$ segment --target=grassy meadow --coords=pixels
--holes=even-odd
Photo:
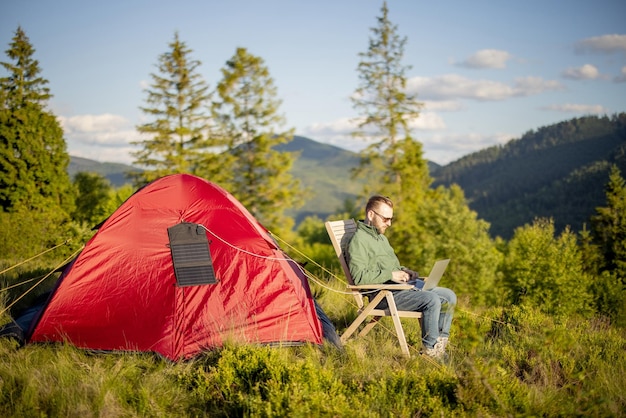
[[[12,340],[0,338],[0,417],[231,417],[235,416],[268,417],[286,416],[293,417],[327,416],[336,417],[412,417],[425,416],[454,417],[563,416],[612,417],[626,416],[626,341],[624,329],[611,326],[600,320],[584,320],[574,317],[558,318],[517,306],[476,310],[461,300],[453,324],[448,361],[438,363],[419,354],[420,330],[417,321],[402,319],[413,356],[407,358],[402,355],[394,335],[392,323],[385,318],[368,336],[351,339],[341,351],[331,345],[276,348],[251,345],[228,344],[189,361],[173,363],[151,353],[94,353],[61,344],[19,346]],[[329,289],[311,283],[320,303],[341,333],[356,314],[351,297],[342,293],[342,284],[331,280]],[[9,316],[3,313],[0,323],[5,323]]]

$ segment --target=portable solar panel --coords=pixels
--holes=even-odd
[[[179,286],[193,286],[217,283],[213,267],[206,230],[199,224],[184,222],[168,228],[169,241],[176,279]]]

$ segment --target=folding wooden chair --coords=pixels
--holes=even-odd
[[[358,335],[362,336],[368,333],[379,321],[383,317],[388,316],[392,318],[401,350],[406,356],[410,355],[400,318],[414,318],[419,320],[422,316],[420,312],[408,311],[398,311],[391,290],[410,289],[414,286],[407,284],[385,284],[355,285],[349,269],[345,255],[350,240],[357,228],[357,223],[352,219],[347,220],[331,221],[324,223],[345,275],[348,283],[347,287],[352,293],[358,307],[358,316],[341,336],[342,344],[346,342],[350,337],[368,317],[373,317],[365,325]],[[365,306],[363,293],[368,291],[374,293],[378,291],[377,295],[372,298],[368,297],[369,303]],[[384,309],[374,309],[385,297],[388,307]]]

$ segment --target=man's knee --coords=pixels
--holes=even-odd
[[[450,294],[447,301],[450,305],[455,306],[457,303],[457,298],[456,294],[452,291],[450,291]]]
[[[432,292],[423,292],[424,295],[427,295],[426,309],[430,309],[438,307],[441,307],[441,300],[438,295]]]

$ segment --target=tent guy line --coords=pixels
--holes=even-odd
[[[49,272],[45,275],[36,283],[24,292],[4,309],[5,310],[0,311],[0,316],[6,312],[20,300],[26,295],[33,290],[56,271],[62,267],[76,256],[79,252],[83,250],[84,246],[83,245]],[[21,283],[22,284],[32,281],[32,279]],[[8,290],[8,288],[2,290]]]
[[[350,294],[352,293],[338,290],[325,285],[304,268],[297,262],[291,258],[285,258],[271,257],[258,254],[242,249],[225,240],[209,229],[201,224],[197,224],[225,244],[236,250],[258,258],[277,261],[285,261],[294,263],[301,272],[309,279],[330,291],[341,294]],[[339,280],[334,274],[326,269],[304,254],[300,253],[306,258],[314,263],[336,279]],[[362,292],[365,293],[377,292],[375,290],[367,292]],[[271,233],[271,236],[274,236],[278,238],[275,234]],[[279,238],[284,243],[285,241]]]
[[[225,240],[209,229],[201,224],[197,224],[204,229],[223,243],[236,250],[237,251],[256,257],[263,259],[277,261],[291,261],[295,262],[292,258],[283,258],[266,256],[254,253],[243,249],[236,246]]]
[[[339,294],[348,295],[352,295],[352,291],[343,291],[330,287],[326,285],[319,279],[307,270],[303,268],[301,264],[296,262],[297,266],[305,276],[309,279],[313,281],[322,287],[332,292]],[[318,263],[314,260],[291,245],[286,241],[276,235],[272,233],[270,234],[275,237],[290,248],[314,264],[319,268],[328,274],[336,280],[341,282],[343,281],[339,278],[332,272],[323,266]],[[376,290],[364,291],[360,292],[363,294],[367,294],[379,291],[375,289]]]

